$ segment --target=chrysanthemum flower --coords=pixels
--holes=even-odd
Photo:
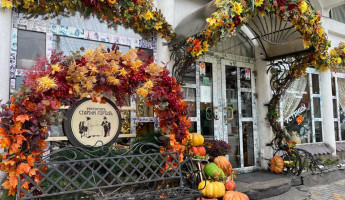
[[[48,90],[56,87],[57,86],[54,79],[51,78],[47,76],[45,76],[43,77],[38,80],[39,82],[38,87],[39,89]]]

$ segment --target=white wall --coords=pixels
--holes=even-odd
[[[12,11],[8,9],[7,10],[0,8],[0,36],[1,40],[0,45],[0,69],[1,73],[0,74],[0,99],[3,99],[2,103],[4,103],[9,99],[10,77],[10,56],[11,38],[11,34],[12,18],[11,13]],[[4,172],[0,171],[0,183],[2,183],[6,177],[6,175]],[[0,149],[0,153],[4,152],[2,151],[4,150]]]
[[[11,27],[12,23],[11,18],[11,10],[7,9],[0,8],[0,36],[1,40],[0,45],[0,72],[1,70],[0,77],[0,99],[3,99],[2,103],[6,102],[9,98],[9,92],[10,84],[9,86],[10,78],[10,58],[11,36]]]

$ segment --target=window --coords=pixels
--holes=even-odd
[[[319,82],[320,80],[319,74],[312,69],[309,69],[309,73],[302,76],[293,82],[286,92],[282,98],[281,105],[281,109],[282,123],[287,131],[297,143],[310,143],[323,142],[322,112],[321,105],[321,98]]]
[[[345,92],[345,74],[339,73],[335,74],[333,74],[332,80],[332,84],[333,104],[334,117],[335,137],[336,141],[345,141],[345,96],[343,95]]]
[[[41,33],[37,32],[22,30],[18,30],[17,37],[17,54],[16,69],[22,70],[29,69],[34,63],[37,57],[44,56],[46,55],[46,37],[45,33]],[[22,73],[17,73],[15,84],[15,89],[18,90],[23,81]]]

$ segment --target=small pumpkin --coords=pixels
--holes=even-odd
[[[199,146],[197,147],[191,147],[189,150],[190,153],[191,151],[192,155],[192,156],[197,155],[201,156],[205,156],[206,154],[206,150],[204,146]]]
[[[203,198],[201,200],[218,200],[217,198],[212,198],[210,199],[201,197]],[[199,198],[198,198],[195,200],[199,200],[201,199]]]
[[[192,133],[190,134],[191,144],[193,146],[199,146],[203,144],[204,142],[204,138],[201,134],[197,133]]]
[[[231,181],[229,181],[225,183],[225,187],[227,191],[231,191],[234,190],[235,186],[236,188],[236,183],[235,182],[230,180]]]
[[[222,169],[225,174],[230,175],[232,172],[232,166],[228,160],[225,156],[219,156],[214,159],[214,164],[215,162],[217,166]]]
[[[211,198],[218,198],[224,196],[225,192],[225,187],[223,183],[219,182],[211,182],[207,180],[199,183],[198,188],[203,195],[204,196]]]
[[[249,200],[248,196],[245,194],[240,192],[234,191],[227,191],[223,197],[223,200]]]
[[[284,159],[283,161],[282,157],[278,156],[273,156],[275,157],[271,158],[270,163],[271,171],[278,174],[283,172],[284,168]]]
[[[214,163],[209,163],[205,165],[204,170],[206,175],[212,177],[210,178],[215,178],[224,179],[225,177],[225,175],[223,171]]]

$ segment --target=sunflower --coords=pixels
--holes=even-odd
[[[233,12],[238,15],[239,15],[243,12],[243,8],[242,4],[241,4],[237,2],[233,3]]]
[[[301,12],[302,13],[303,13],[307,10],[308,6],[308,4],[304,1],[303,1],[298,5],[300,6],[298,6]]]

